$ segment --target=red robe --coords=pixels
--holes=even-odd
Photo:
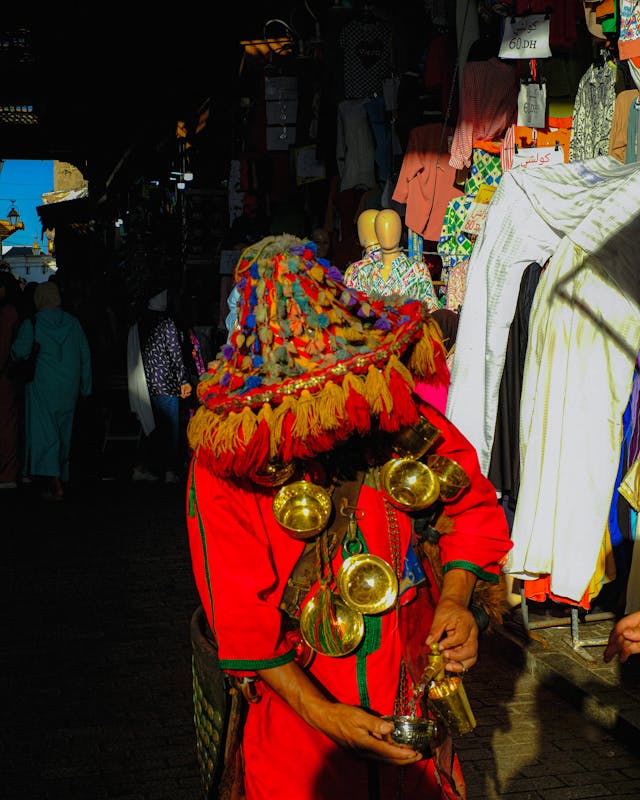
[[[295,655],[282,633],[282,613],[278,606],[288,579],[305,543],[288,535],[274,519],[271,502],[277,489],[259,487],[249,481],[235,483],[216,477],[195,456],[188,488],[188,534],[196,585],[211,626],[216,628],[221,668],[242,676],[292,660]],[[253,800],[294,797],[298,800],[369,800],[368,772],[374,762],[362,760],[307,724],[267,686],[258,681],[261,701],[250,705],[243,738],[246,799]],[[432,451],[458,461],[472,481],[468,492],[447,507],[447,514],[454,522],[453,530],[440,541],[443,566],[468,568],[482,578],[498,580],[502,562],[511,545],[506,520],[497,502],[494,488],[481,473],[474,449],[444,416],[431,407],[423,406],[420,411],[443,432],[442,440]],[[393,714],[403,650],[398,623],[398,611],[395,607],[379,616],[379,640],[369,645],[370,654],[363,656],[360,649],[339,659],[316,654],[307,670],[326,691],[342,702],[366,707],[379,714]],[[367,484],[361,489],[357,505],[364,513],[359,526],[369,551],[393,564],[383,496]],[[437,779],[433,758],[402,769],[403,799],[432,800],[457,796]],[[398,768],[377,764],[380,797],[391,800],[398,792]],[[400,552],[404,555],[409,545],[412,527],[409,516],[398,510]],[[429,633],[437,590],[432,586],[422,613],[423,638]],[[334,577],[344,556],[339,546],[332,565]],[[456,758],[453,771],[460,772]]]

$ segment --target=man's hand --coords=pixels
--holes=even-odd
[[[445,660],[445,669],[450,672],[464,672],[476,663],[478,650],[478,627],[468,607],[476,578],[472,573],[461,569],[452,569],[444,575],[441,596],[435,611],[433,623],[426,641],[427,646],[436,641]]]
[[[603,658],[606,663],[610,662],[617,654],[621,663],[626,662],[630,655],[640,653],[640,610],[629,614],[623,617],[616,623],[609,636],[608,642],[603,655]]]
[[[398,766],[405,766],[419,761],[428,754],[422,754],[407,746],[385,741],[385,737],[394,729],[394,724],[361,708],[330,700],[294,661],[280,666],[258,671],[259,677],[287,702],[306,722],[341,746],[365,757]]]
[[[186,382],[186,383],[181,384],[181,399],[186,399],[191,395],[192,391],[192,387],[190,383]]]

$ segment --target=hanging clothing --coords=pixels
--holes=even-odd
[[[549,573],[551,592],[580,602],[592,578],[606,527],[621,452],[623,415],[631,394],[636,357],[640,347],[640,283],[637,271],[637,243],[640,236],[640,169],[636,168],[629,178],[595,206],[580,223],[561,240],[540,281],[531,310],[529,343],[526,356],[521,403],[521,483],[512,531],[513,549],[508,557],[507,572],[522,580]]]
[[[633,108],[637,120],[638,111],[634,108],[634,103],[640,96],[640,92],[636,89],[620,91],[615,100],[608,150],[609,154],[622,163],[630,163],[637,160],[635,156],[636,150],[636,139],[629,137],[630,129],[630,113]],[[634,158],[627,158],[627,145],[633,150]]]
[[[494,56],[485,61],[473,61],[467,63],[462,74],[460,114],[456,126],[451,147],[450,166],[457,170],[470,167],[473,147],[476,140],[487,140],[500,139],[508,127],[516,122],[517,116],[519,81],[517,69],[511,64],[504,63]]]
[[[451,199],[462,196],[463,190],[455,185],[455,169],[449,165],[448,143],[453,131],[453,127],[432,123],[415,127],[411,130],[405,153],[392,197],[396,202],[406,204],[405,226],[427,240],[438,241],[447,205]]]
[[[129,328],[127,344],[127,369],[129,404],[131,410],[138,418],[145,436],[149,436],[155,427],[155,422],[141,354],[138,324],[136,323]]]
[[[534,297],[542,272],[542,266],[535,261],[526,267],[521,282],[514,318],[510,327],[505,357],[505,363],[500,386],[497,410],[496,424],[488,476],[498,492],[508,496],[509,508],[515,509],[520,483],[519,433],[520,421],[520,400],[522,392],[522,384],[529,332],[529,317]]]
[[[613,61],[607,61],[602,65],[591,64],[579,82],[578,90],[575,98],[570,141],[569,158],[570,162],[586,160],[609,153],[609,142],[612,126],[616,96],[617,67]]]
[[[619,197],[624,185],[635,185],[639,179],[640,170],[637,164],[624,165],[608,155],[582,162],[511,170],[505,172],[491,201],[485,222],[470,257],[464,303],[461,313],[446,413],[476,446],[483,471],[487,474],[494,434],[499,390],[509,330],[515,311],[522,275],[532,261],[544,264],[557,248],[563,235],[570,235],[592,211],[597,215],[604,202],[613,192]],[[627,197],[610,229],[615,230],[622,220],[632,220],[640,215],[640,193]],[[603,222],[600,238],[605,239],[610,235]],[[628,205],[633,208],[628,215],[623,211]]]

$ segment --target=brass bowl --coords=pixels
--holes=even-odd
[[[277,461],[269,461],[264,467],[252,473],[250,477],[253,482],[262,486],[280,486],[286,482],[294,473],[296,466],[295,461],[284,463]]]
[[[381,468],[380,473],[381,486],[383,491],[394,505],[404,510],[414,511],[426,508],[433,504],[438,498],[440,491],[438,478],[432,470],[423,462],[408,458],[389,459]]]
[[[300,632],[304,641],[314,652],[333,657],[337,657],[349,654],[359,645],[364,636],[365,627],[363,615],[350,607],[336,594],[327,587],[322,587],[305,603],[300,616]]]
[[[340,566],[336,579],[336,583],[340,596],[348,606],[365,614],[379,614],[392,607],[396,602],[398,591],[398,579],[392,568],[383,558],[367,553],[360,553],[347,557]]]
[[[440,499],[444,502],[450,502],[455,499],[468,487],[470,482],[466,473],[458,463],[446,457],[437,455],[431,455],[427,457],[427,466],[437,475],[440,486]]]
[[[394,438],[393,445],[396,453],[401,457],[407,457],[417,459],[421,458],[440,436],[441,431],[433,425],[424,417],[420,415],[419,420],[413,425],[403,427]]]
[[[308,481],[301,480],[284,485],[275,495],[272,506],[274,515],[279,524],[292,536],[297,539],[306,539],[314,536],[321,532],[327,525],[331,515],[332,507],[331,497],[325,489],[318,485]]]
[[[427,756],[431,754],[431,748],[440,744],[443,738],[443,733],[437,722],[431,719],[412,716],[392,715],[382,717],[383,719],[394,723],[395,727],[384,739],[397,744],[404,744]]]

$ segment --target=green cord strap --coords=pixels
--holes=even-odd
[[[202,547],[205,573],[210,603],[211,613],[211,619],[213,620],[214,605],[213,601],[210,577],[206,539],[203,521],[200,513],[195,483],[195,460],[193,458],[191,468],[191,477],[189,493],[189,516],[197,515]]]

